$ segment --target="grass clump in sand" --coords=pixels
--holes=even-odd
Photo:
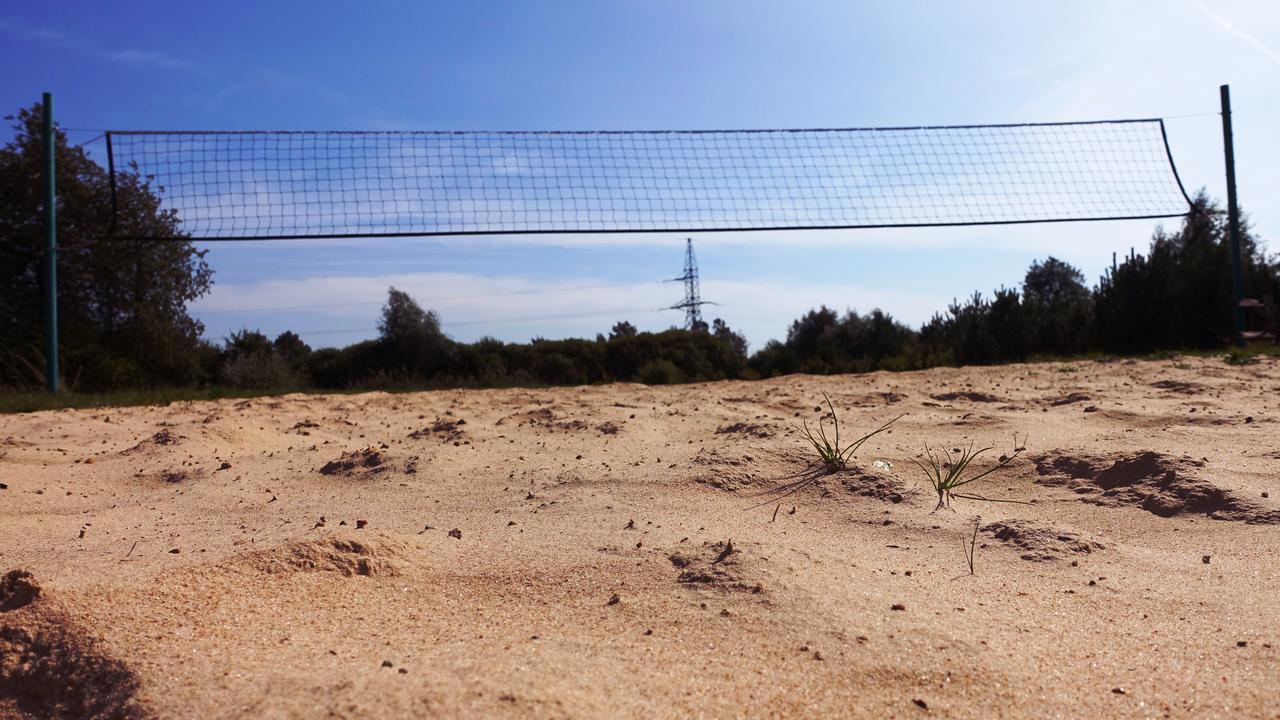
[[[896,417],[870,432],[845,445],[841,444],[838,416],[828,396],[822,393],[833,420],[833,434],[829,437],[825,430],[825,417],[819,420],[817,432],[809,429],[806,421],[797,429],[818,454],[819,463],[800,472],[780,479],[787,481],[778,487],[760,493],[771,498],[747,509],[754,509],[789,496],[814,483],[824,476],[847,469],[849,460],[868,439],[889,429],[903,414]]]
[[[1244,350],[1232,350],[1224,355],[1223,359],[1226,364],[1234,366],[1244,366],[1256,364],[1259,362],[1255,353]]]
[[[1007,466],[1025,450],[1025,444],[1018,444],[1016,434],[1014,440],[1015,447],[1011,455],[1002,455],[994,466],[965,478],[969,466],[981,455],[995,448],[989,447],[974,450],[974,444],[952,450],[940,446],[936,451],[926,444],[924,449],[927,464],[912,459],[925,473],[930,485],[938,495],[938,503],[934,511],[951,508],[952,498],[960,498],[990,502],[1024,503],[1024,501],[990,498],[960,489],[986,477]]]
[[[828,474],[845,469],[849,460],[868,439],[886,430],[903,415],[900,415],[879,427],[844,446],[841,445],[838,416],[828,396],[823,392],[822,394],[833,420],[833,437],[828,437],[825,431],[825,417],[819,420],[816,434],[808,428],[807,421],[803,421],[803,427],[796,428],[818,453],[823,470]]]

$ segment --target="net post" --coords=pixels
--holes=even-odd
[[[111,132],[105,132],[105,138],[106,150],[107,154],[109,183],[111,202],[111,219],[108,237],[114,238],[116,234],[118,214],[118,205],[117,196],[116,175],[114,159],[114,152]]]
[[[42,140],[43,144],[43,233],[45,246],[44,261],[44,302],[46,373],[48,392],[55,394],[59,392],[59,354],[58,331],[57,288],[56,170],[56,135],[53,118],[53,99],[51,93],[45,92],[43,96]]]
[[[1232,323],[1234,343],[1242,346],[1244,342],[1244,319],[1241,304],[1243,297],[1243,267],[1237,198],[1229,85],[1223,84],[1220,88],[1220,94],[1227,190],[1229,247],[1231,266],[1232,296]]]

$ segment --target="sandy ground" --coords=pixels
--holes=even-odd
[[[15,570],[0,583],[0,716],[302,717],[1280,717],[1280,361],[1233,368],[1214,358],[1027,365],[649,388],[640,386],[287,397],[0,416],[0,573]],[[995,446],[990,458],[1013,451],[1015,432],[1028,450],[975,488],[980,494],[1029,504],[994,504],[961,499],[940,513],[915,464],[925,444]],[[830,395],[849,435],[905,414],[889,431],[866,442],[847,471],[820,477],[783,499],[771,494],[813,463],[791,423],[819,420],[822,391]],[[961,548],[978,525],[973,575]]]

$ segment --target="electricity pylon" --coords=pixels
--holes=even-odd
[[[697,265],[691,238],[687,238],[687,242],[683,275],[673,279],[668,282],[683,282],[685,289],[685,296],[683,300],[670,308],[684,310],[686,315],[685,329],[690,330],[706,329],[706,324],[702,321],[701,305],[713,305],[717,303],[701,300]]]

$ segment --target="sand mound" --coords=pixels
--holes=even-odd
[[[851,404],[861,407],[871,407],[894,404],[901,402],[909,397],[906,394],[892,391],[881,391],[867,394],[853,400]]]
[[[873,498],[898,504],[916,491],[901,480],[884,470],[870,466],[850,465],[847,469],[832,473],[825,473],[819,466],[805,465],[798,471],[782,475],[761,474],[758,470],[765,466],[759,459],[748,454],[734,454],[717,448],[699,451],[689,465],[696,471],[693,481],[729,492],[758,489],[783,494],[798,486],[805,486],[807,492],[817,491],[822,498],[834,498],[840,490],[845,494]],[[795,454],[785,454],[784,459],[794,467],[800,462]],[[760,495],[762,502],[768,503],[768,499]]]
[[[137,472],[134,477],[144,485],[157,486],[177,485],[201,478],[204,474],[196,470],[176,469],[163,469],[152,472]]]
[[[376,475],[390,470],[391,466],[386,456],[378,449],[371,446],[363,449],[344,453],[338,458],[328,462],[318,470],[322,475],[335,475],[349,477]]]
[[[676,581],[685,585],[712,588],[719,590],[747,592],[758,594],[763,592],[763,585],[743,578],[744,562],[742,550],[734,545],[731,539],[723,542],[708,542],[697,548],[677,550],[669,556],[672,565],[680,571]]]
[[[64,718],[138,718],[146,716],[133,699],[139,684],[133,672],[121,662],[107,655],[96,640],[62,611],[33,601],[39,596],[39,588],[28,572],[11,571],[0,582],[0,596],[3,600],[5,613],[0,619],[0,716]],[[24,603],[13,605],[19,596],[28,598]]]
[[[299,572],[332,572],[348,577],[357,576],[395,576],[400,574],[408,548],[406,544],[381,535],[361,539],[350,533],[331,535],[320,539],[294,542],[263,551],[254,552],[240,557],[251,567],[261,572],[277,575]]]
[[[574,418],[565,419],[558,415],[552,408],[540,407],[535,409],[511,414],[499,419],[494,425],[502,426],[513,421],[518,428],[527,427],[538,427],[553,432],[557,431],[572,432],[584,431],[593,427],[590,423],[582,419]],[[608,421],[594,426],[597,431],[604,435],[615,434],[621,429],[619,423]]]
[[[1047,402],[1051,406],[1056,407],[1089,401],[1092,399],[1089,395],[1079,392],[1072,392],[1063,396],[1051,399]]]
[[[1161,517],[1171,517],[1186,513],[1206,515],[1215,519],[1240,521],[1253,524],[1280,524],[1280,510],[1269,509],[1238,496],[1201,478],[1205,463],[1191,458],[1176,458],[1152,451],[1138,453],[1091,456],[1046,455],[1035,460],[1038,484],[1070,487],[1087,502],[1107,506],[1137,506]]]
[[[846,469],[833,474],[828,477],[838,482],[840,487],[847,493],[863,497],[869,497],[897,504],[916,491],[908,486],[900,479],[876,468],[852,465]]]
[[[1203,384],[1191,382],[1168,380],[1162,380],[1151,383],[1151,387],[1168,391],[1175,394],[1192,395],[1196,395],[1205,392],[1206,388]]]
[[[1002,401],[999,397],[986,393],[975,391],[958,391],[932,395],[932,399],[943,402],[952,402],[960,400],[983,403],[993,403]]]
[[[140,453],[153,448],[162,447],[179,444],[183,438],[170,430],[166,428],[160,430],[150,437],[121,452],[121,455],[128,455]]]
[[[716,435],[739,435],[762,439],[771,437],[775,434],[775,430],[771,427],[761,424],[742,422],[735,423],[718,427],[716,431]]]
[[[464,432],[462,428],[466,423],[465,419],[457,419],[449,420],[437,418],[431,424],[408,434],[410,439],[421,439],[434,438],[439,440],[443,443],[460,443],[464,437]]]
[[[26,606],[39,599],[42,591],[30,572],[18,568],[7,573],[0,581],[0,612],[9,612]]]
[[[1106,548],[1100,543],[1084,539],[1077,533],[1028,520],[1008,520],[990,523],[981,527],[980,531],[998,541],[1022,550],[1021,558],[1030,561],[1051,561],[1072,554],[1086,554]]]
[[[711,486],[724,491],[734,492],[751,487],[758,482],[759,476],[751,469],[757,466],[756,458],[747,454],[734,454],[718,448],[700,449],[690,463],[690,467],[695,471],[694,482]]]

